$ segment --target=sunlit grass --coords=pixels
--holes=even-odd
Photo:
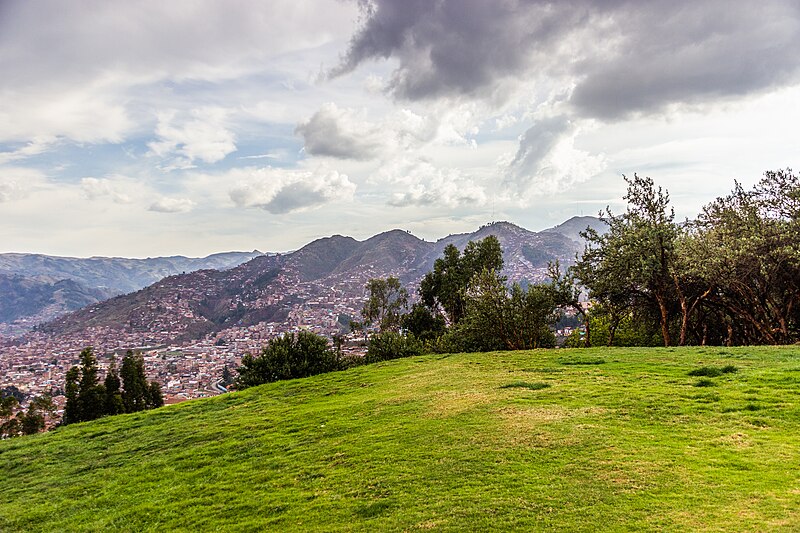
[[[800,349],[788,348],[591,349],[426,356],[387,362],[139,413],[66,427],[48,434],[0,442],[0,530],[260,531],[443,530],[800,530],[800,367]],[[696,368],[728,368],[738,370],[700,377],[713,385],[697,388]]]

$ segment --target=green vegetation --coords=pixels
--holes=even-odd
[[[63,425],[92,420],[102,417],[134,412],[161,407],[164,403],[160,385],[155,381],[147,384],[143,357],[129,350],[123,358],[121,372],[117,371],[116,363],[113,358],[103,384],[99,383],[97,361],[92,347],[87,347],[80,353],[80,366],[73,367],[66,373],[65,388],[66,403],[62,420]]]
[[[742,348],[604,348],[417,356],[291,381],[283,381],[217,397],[67,426],[52,432],[0,442],[0,531],[264,531],[552,530],[793,531],[800,529],[800,471],[792,467],[800,462],[800,349],[793,347]],[[722,368],[729,364],[739,369],[713,378],[714,387],[698,388],[688,372],[701,367]],[[511,384],[549,384],[537,391]]]
[[[600,218],[608,224],[608,232],[601,234],[590,228],[583,234],[587,240],[586,251],[575,266],[556,285],[565,285],[572,281],[587,289],[594,304],[589,318],[590,330],[601,329],[606,344],[651,344],[655,329],[664,345],[707,345],[788,344],[800,341],[800,176],[788,169],[768,172],[751,190],[745,190],[738,182],[730,194],[706,205],[696,220],[676,224],[668,193],[647,177],[627,178],[626,211],[615,215],[608,209]],[[617,332],[624,333],[625,340],[617,339]]]

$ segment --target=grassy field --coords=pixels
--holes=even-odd
[[[258,388],[141,413],[75,425],[46,434],[0,442],[0,530],[97,531],[426,530],[619,530],[798,531],[800,522],[800,347],[777,348],[607,349],[541,351],[416,357]]]

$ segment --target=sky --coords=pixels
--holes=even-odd
[[[693,218],[705,204],[733,189],[735,180],[750,186],[767,170],[800,166],[800,3],[795,0],[557,0],[296,0],[246,1],[0,0],[0,251],[73,256],[200,256],[228,250],[288,251],[319,237],[341,234],[361,239],[398,227],[428,240],[475,229],[490,221],[507,220],[532,230],[548,228],[576,215],[596,215],[601,209],[624,210],[625,175],[647,175],[669,191],[678,218]]]

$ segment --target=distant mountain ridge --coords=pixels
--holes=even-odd
[[[132,292],[152,284],[168,276],[203,269],[229,269],[263,254],[257,250],[252,252],[225,252],[198,258],[179,256],[138,259],[97,257],[87,258],[77,258],[50,256],[40,254],[0,253],[0,333],[15,334],[25,331],[34,325],[114,296]]]
[[[556,260],[569,265],[583,249],[583,243],[571,237],[575,226],[584,222],[580,220],[536,233],[507,222],[498,222],[487,225],[472,233],[447,236],[435,242],[424,241],[404,231],[394,230],[379,234],[363,241],[339,235],[318,239],[291,253],[259,257],[226,271],[204,270],[168,277],[139,291],[95,304],[60,318],[39,328],[40,333],[56,335],[78,335],[87,330],[109,332],[151,343],[198,339],[210,334],[224,336],[226,330],[248,327],[267,322],[283,328],[330,323],[334,328],[339,315],[356,316],[363,302],[365,284],[371,278],[397,275],[413,294],[422,276],[429,271],[446,246],[451,243],[462,249],[467,243],[493,235],[497,237],[504,251],[504,274],[512,281],[536,283],[547,280],[547,262]]]

